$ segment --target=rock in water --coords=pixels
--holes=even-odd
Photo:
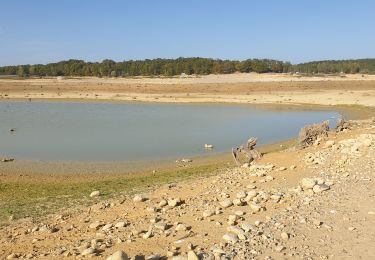
[[[129,260],[129,257],[128,256],[124,251],[120,250],[118,251],[117,251],[107,258],[106,260]]]

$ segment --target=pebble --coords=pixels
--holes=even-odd
[[[107,260],[129,260],[129,257],[128,256],[124,251],[120,250],[118,251],[117,251],[110,256],[105,259]]]
[[[86,256],[91,255],[96,253],[94,252],[96,252],[94,248],[88,248],[84,250],[81,252],[81,255]]]
[[[115,228],[121,228],[126,226],[126,223],[124,222],[119,222],[115,224]]]
[[[316,184],[316,180],[312,178],[303,178],[301,181],[301,186],[305,189],[312,189]]]
[[[223,208],[227,208],[233,205],[233,203],[230,199],[226,199],[222,201],[221,200],[220,204]]]
[[[93,191],[90,195],[90,197],[96,197],[101,195],[100,191],[96,190],[98,191]]]
[[[135,195],[133,199],[134,202],[143,202],[147,200],[147,198],[143,195]]]
[[[223,239],[227,242],[232,244],[236,244],[234,243],[238,242],[238,236],[232,233],[225,233],[227,234],[223,235]]]
[[[203,217],[205,218],[210,217],[214,215],[215,215],[215,211],[213,210],[205,210],[203,213]]]
[[[289,234],[285,232],[282,232],[281,234],[281,238],[284,240],[288,240],[289,238]]]
[[[328,190],[331,188],[328,185],[324,184],[318,184],[313,187],[313,192],[316,193],[320,193],[324,191]]]
[[[191,250],[188,252],[187,259],[190,260],[199,260],[199,258],[193,250]]]

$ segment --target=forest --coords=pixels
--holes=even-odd
[[[194,57],[196,58],[158,59],[133,60],[118,62],[107,59],[100,62],[88,62],[72,59],[55,63],[27,65],[7,66],[0,67],[0,75],[16,75],[20,77],[34,77],[67,76],[71,77],[78,76],[111,77],[152,76],[172,76],[184,74],[188,75],[227,74],[239,72],[274,73],[290,73],[319,74],[356,73],[371,74],[375,74],[375,59],[337,60],[317,61],[299,64],[269,59],[226,60]]]

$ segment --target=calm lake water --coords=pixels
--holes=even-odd
[[[306,124],[330,119],[333,124],[341,115],[334,111],[273,111],[262,109],[252,106],[228,105],[205,105],[122,103],[85,103],[63,102],[4,102],[0,103],[0,154],[18,159],[49,161],[130,161],[172,159],[210,154],[214,152],[229,152],[231,148],[245,142],[250,136],[257,136],[260,144],[265,144],[296,136],[300,128]],[[214,150],[210,152],[204,149],[204,143],[215,145]],[[13,128],[17,129],[13,133],[9,130]]]

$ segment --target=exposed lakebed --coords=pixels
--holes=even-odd
[[[271,143],[296,136],[300,128],[306,124],[318,122],[329,119],[333,123],[340,117],[340,113],[333,110],[277,110],[256,106],[212,104],[192,104],[130,103],[98,103],[29,101],[1,101],[0,106],[0,155],[26,160],[47,161],[136,161],[173,159],[211,154],[229,151],[233,147],[243,143],[251,136],[259,137],[259,145]],[[204,149],[204,144],[214,144],[214,150]]]

